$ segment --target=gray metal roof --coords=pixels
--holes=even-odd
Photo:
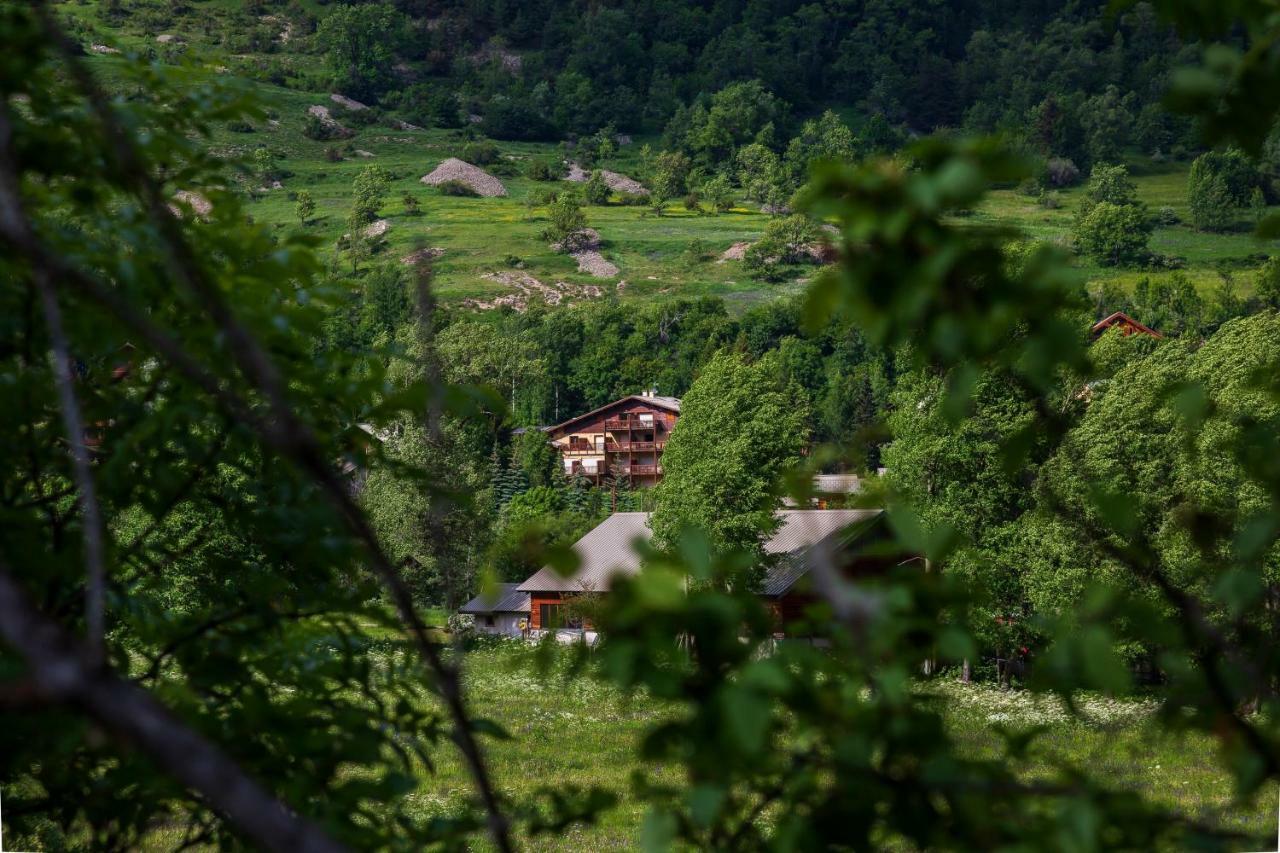
[[[810,510],[791,512],[804,517],[783,528],[766,546],[766,552],[777,555],[762,584],[761,593],[769,598],[783,595],[797,582],[806,575],[812,566],[810,555],[819,550],[828,554],[852,543],[883,515],[881,510]],[[824,523],[825,519],[813,517],[838,514],[845,515],[844,524]],[[796,546],[788,548],[785,543],[774,543],[789,531]],[[827,549],[827,543],[835,546]],[[799,530],[802,525],[808,529]]]
[[[633,575],[641,569],[640,558],[632,546],[636,539],[647,541],[653,533],[648,526],[649,513],[614,513],[575,543],[573,549],[581,561],[578,570],[566,578],[548,566],[542,568],[518,587],[521,592],[563,592],[606,591],[614,574]],[[783,510],[779,512],[782,526],[765,544],[765,553],[788,556],[778,560],[766,579],[763,590],[766,595],[781,594],[809,569],[803,553],[812,546],[860,521],[877,517],[882,510]]]
[[[502,583],[496,585],[491,595],[487,596],[483,593],[470,600],[460,608],[459,613],[530,613],[530,595],[518,590],[518,584],[512,583]]]
[[[518,586],[522,592],[570,592],[603,591],[608,589],[610,578],[615,574],[635,574],[640,569],[640,559],[632,546],[636,539],[647,541],[652,533],[647,524],[649,514],[641,512],[624,512],[611,515],[577,541],[572,547],[579,559],[579,568],[570,576],[564,577],[550,567],[544,567]]]
[[[681,399],[676,397],[641,394],[634,394],[623,397],[580,415],[571,418],[558,424],[542,427],[543,432],[553,432],[600,413],[610,408],[633,400],[652,404],[679,414],[681,410]]]

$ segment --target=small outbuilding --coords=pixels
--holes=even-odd
[[[517,637],[522,636],[528,627],[530,615],[530,594],[520,591],[515,583],[498,583],[490,595],[482,593],[469,601],[459,609],[459,613],[471,615],[475,618],[477,631],[489,634]]]

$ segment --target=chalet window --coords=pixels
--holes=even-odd
[[[487,627],[493,627],[495,623],[494,616],[490,615],[484,616],[484,625]]]
[[[568,615],[564,606],[560,604],[544,604],[539,605],[540,624],[543,630],[552,630],[564,628],[581,628],[581,622],[579,618]]]

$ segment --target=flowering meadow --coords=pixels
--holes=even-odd
[[[628,792],[640,767],[635,758],[638,741],[667,717],[663,705],[643,695],[629,696],[593,675],[590,659],[579,669],[572,649],[540,649],[519,643],[501,642],[466,653],[465,674],[470,704],[477,714],[499,723],[514,737],[485,742],[503,793],[522,801],[544,788],[600,786],[618,794],[617,805],[605,811],[596,826],[574,828],[536,840],[538,850],[635,849],[646,811]],[[1006,747],[1003,734],[1041,730],[1028,751],[1028,778],[1063,765],[1102,774],[1116,786],[1141,789],[1161,803],[1203,821],[1257,835],[1275,833],[1276,791],[1272,788],[1253,804],[1235,804],[1228,774],[1205,761],[1215,748],[1208,738],[1193,733],[1181,737],[1163,733],[1153,724],[1159,705],[1151,698],[1111,698],[1099,695],[1078,696],[1074,712],[1059,698],[1016,688],[1007,689],[988,682],[965,684],[945,675],[917,685],[921,701],[936,703],[954,737],[971,757],[998,757]],[[468,794],[466,777],[457,760],[443,750],[427,794],[418,794],[424,814],[460,805]],[[675,769],[659,767],[645,773],[650,781],[680,784]]]

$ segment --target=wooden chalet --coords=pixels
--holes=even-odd
[[[625,481],[635,485],[654,485],[662,478],[661,456],[680,413],[680,399],[647,392],[629,396],[544,430],[550,442],[560,454],[566,474],[572,477],[585,477],[596,483]]]
[[[808,575],[816,559],[834,559],[846,575],[880,573],[900,560],[877,557],[861,557],[851,561],[846,558],[854,541],[860,544],[883,535],[883,514],[881,510],[792,510],[780,510],[781,527],[765,544],[765,552],[774,558],[760,593],[777,618],[780,634],[800,617],[815,598]],[[615,576],[637,574],[642,567],[634,546],[637,540],[647,541],[651,535],[647,512],[614,513],[572,546],[581,563],[575,573],[566,577],[546,566],[516,588],[529,596],[529,627],[533,631],[591,630],[575,615],[571,602],[585,596],[607,593]]]
[[[1094,324],[1091,330],[1091,334],[1096,337],[1114,327],[1118,327],[1124,336],[1140,334],[1156,338],[1163,338],[1162,334],[1134,319],[1123,312],[1115,312]]]

